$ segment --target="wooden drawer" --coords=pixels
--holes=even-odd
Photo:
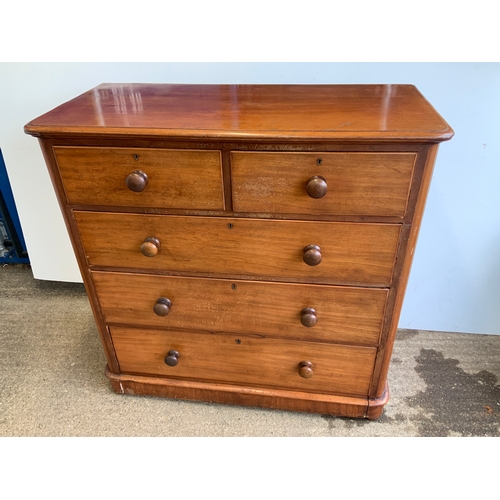
[[[120,368],[122,373],[157,375],[176,378],[291,389],[314,392],[359,395],[367,396],[375,359],[376,349],[371,347],[357,347],[338,345],[308,343],[288,340],[194,333],[114,327],[110,329]],[[312,362],[312,378],[299,377],[299,364],[304,361]],[[168,366],[164,359],[172,349],[179,353],[178,365]]]
[[[289,284],[179,277],[172,277],[101,272],[91,272],[106,323],[233,333],[253,333],[264,336],[312,341],[337,342],[374,345],[378,343],[388,293],[386,289],[378,289]],[[159,304],[157,313],[168,313],[162,317],[155,313],[154,308],[160,298],[169,299],[171,305]],[[303,310],[307,308],[313,308],[315,313]]]
[[[192,273],[205,273],[251,279],[255,277],[272,281],[288,281],[385,286],[390,285],[400,231],[400,225],[380,224],[346,223],[247,219],[207,217],[168,216],[87,212],[73,211],[80,234],[88,264],[94,266],[142,269]],[[155,257],[145,257],[140,249],[148,237],[155,237],[160,243],[160,249]],[[322,260],[319,265],[311,266],[304,263],[304,255],[314,253],[314,249],[303,251],[312,244],[319,246]]]
[[[231,152],[231,166],[233,201],[234,212],[261,212],[280,213],[340,215],[404,216],[416,155],[415,153],[261,153],[254,152]],[[327,189],[326,194],[320,198],[313,198],[308,193],[308,181],[316,176],[323,176]],[[314,181],[310,181],[309,190],[313,187]]]
[[[123,207],[121,206],[185,209],[220,210],[224,209],[220,151],[177,150],[133,148],[63,147],[54,147],[55,155],[64,186],[68,203]],[[135,171],[145,172],[148,180],[143,190],[136,193],[126,186],[127,177]]]

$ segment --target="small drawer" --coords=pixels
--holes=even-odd
[[[234,212],[269,213],[285,213],[322,215],[396,216],[402,218],[405,214],[416,153],[283,153],[231,152],[231,167],[233,202]]]
[[[262,387],[270,387],[324,393],[367,396],[376,355],[376,348],[300,342],[296,341],[196,333],[140,329],[125,327],[109,327],[120,368],[121,373],[164,376],[171,378],[211,381]]]
[[[125,214],[75,211],[74,215],[80,234],[88,264],[94,266],[188,273],[204,273],[225,277],[237,277],[241,279],[263,279],[267,281],[292,281],[312,283],[390,286],[400,231],[400,224],[376,224],[294,221],[263,219]]]
[[[109,324],[123,324],[161,328],[199,330],[214,332],[257,334],[262,336],[309,341],[377,345],[381,331],[388,289],[339,287],[323,285],[290,284],[183,277],[171,277],[94,271],[92,276],[105,322]]]
[[[220,210],[224,209],[221,162],[220,151],[175,150],[143,148],[58,147],[54,147],[54,151],[64,187],[68,203],[99,206],[134,207],[212,210]]]

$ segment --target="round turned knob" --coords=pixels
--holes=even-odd
[[[311,362],[307,361],[303,361],[299,363],[299,365],[298,374],[303,378],[310,378],[313,376],[313,372],[312,368],[313,366]]]
[[[312,244],[307,246],[303,249],[303,259],[306,264],[310,266],[315,266],[321,263],[322,259],[321,248],[317,245]]]
[[[307,194],[311,197],[317,199],[322,198],[327,192],[328,186],[325,178],[321,176],[315,175],[308,180],[306,187]]]
[[[132,191],[136,192],[140,192],[144,190],[148,182],[148,177],[145,172],[140,170],[136,170],[127,176],[126,180],[126,184],[128,188]]]
[[[140,250],[143,255],[147,257],[152,257],[156,256],[160,249],[160,241],[156,238],[152,237],[148,237],[140,246]]]
[[[162,297],[157,300],[157,301],[153,309],[155,314],[159,316],[167,316],[169,313],[170,309],[172,305],[171,301],[168,298]]]
[[[316,310],[312,308],[309,307],[305,308],[301,311],[301,322],[303,326],[308,327],[313,327],[317,324],[318,320]]]
[[[172,367],[177,365],[180,355],[178,351],[174,350],[170,350],[165,358],[165,362],[168,366],[172,366]]]

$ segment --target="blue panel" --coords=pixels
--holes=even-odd
[[[0,263],[29,263],[29,258],[26,250],[26,246],[12,192],[1,150],[0,151]]]

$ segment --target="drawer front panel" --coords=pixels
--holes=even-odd
[[[163,208],[220,210],[224,209],[220,151],[175,150],[135,148],[58,147],[53,147],[69,204],[79,204]],[[135,171],[140,171],[146,174],[148,182],[144,185],[144,180],[138,179],[141,184],[137,189],[145,188],[139,192],[132,191],[126,184],[127,177]]]
[[[98,272],[93,271],[92,275],[106,323],[111,323],[164,328],[198,330],[233,333],[251,333],[278,338],[292,338],[310,341],[329,341],[356,344],[377,344],[382,324],[387,294],[386,289],[369,289],[320,285],[306,285],[192,278]],[[160,306],[161,317],[154,312],[154,308],[160,298],[168,298],[171,304],[168,308]],[[314,312],[304,309],[313,308]]]
[[[196,333],[187,333],[129,328],[111,327],[110,330],[121,371],[125,373],[159,375],[168,377],[253,385],[327,393],[338,393],[356,395],[367,395],[377,349],[370,347],[356,347],[339,345],[306,343],[288,340],[260,339],[241,336],[215,335]],[[305,360],[312,364],[312,378],[299,377],[299,364]],[[172,349],[179,353],[177,366],[168,366],[164,359]]]
[[[400,225],[243,219],[211,217],[188,217],[86,212],[75,211],[74,216],[78,226],[89,266],[99,266],[185,272],[211,273],[224,276],[237,276],[241,279],[256,277],[268,277],[272,281],[292,281],[383,286],[390,284],[400,230]],[[139,251],[146,239],[154,236],[161,247],[154,257],[146,257]],[[319,250],[312,250],[315,255],[321,254],[321,263],[313,266],[304,263],[305,254],[311,255],[311,250],[304,252],[311,244],[319,246]]]
[[[404,216],[416,155],[415,153],[275,153],[231,152],[231,163],[233,199],[233,209],[237,212],[258,212],[307,214],[389,216]],[[307,193],[308,181],[316,176],[322,176],[326,185],[326,194],[319,198],[313,198]],[[323,194],[324,186],[316,187],[316,196]]]

